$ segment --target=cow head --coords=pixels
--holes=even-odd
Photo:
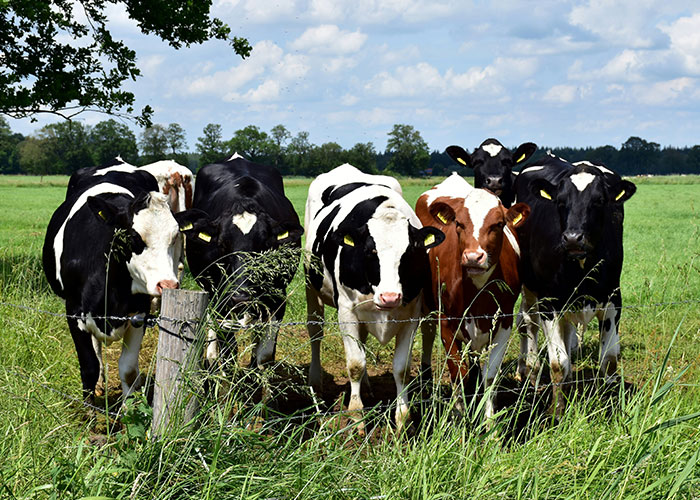
[[[106,195],[89,197],[87,201],[89,207],[99,221],[115,230],[115,239],[113,249],[117,261],[124,260],[132,281],[131,292],[135,294],[147,294],[159,297],[165,288],[178,288],[177,269],[182,246],[178,223],[175,216],[171,213],[167,197],[161,193],[151,192],[141,194],[134,199],[123,195]]]
[[[303,229],[297,221],[277,221],[265,209],[252,200],[246,200],[234,204],[218,215],[210,215],[196,209],[184,212],[181,221],[181,230],[185,232],[188,260],[191,271],[206,290],[210,292],[218,291],[221,295],[222,305],[234,309],[234,313],[249,306],[251,302],[265,302],[270,296],[283,294],[298,265],[298,253],[295,262],[278,262],[268,263],[270,269],[254,269],[257,260],[259,265],[265,261],[256,257],[267,251],[279,249],[284,246],[299,248]]]
[[[537,179],[531,185],[532,192],[542,202],[555,205],[559,216],[560,228],[560,250],[570,259],[576,259],[583,264],[586,258],[597,246],[601,238],[607,218],[616,217],[622,213],[622,206],[636,191],[636,186],[631,182],[612,175],[606,177],[600,169],[589,165],[578,165],[557,183],[553,184],[545,179]]]
[[[504,236],[509,237],[506,233],[522,223],[528,217],[530,210],[526,204],[518,203],[507,209],[503,205],[497,196],[484,189],[474,189],[464,198],[442,198],[431,204],[429,208],[434,224],[446,233],[454,235],[464,271],[471,277],[488,276],[499,261]]]
[[[372,302],[378,310],[390,310],[414,300],[420,292],[423,282],[422,272],[427,271],[426,250],[440,244],[444,239],[444,234],[438,229],[431,227],[416,228],[402,211],[388,197],[380,196],[358,203],[330,236],[332,247],[338,249],[339,280],[341,284],[364,295],[372,295]]]
[[[512,167],[528,159],[535,152],[537,147],[534,143],[528,142],[521,145],[513,153],[502,145],[498,140],[492,138],[486,140],[470,155],[462,148],[458,146],[449,146],[446,151],[453,160],[461,165],[473,168],[475,178],[474,187],[488,189],[501,198],[508,207],[513,201],[512,187],[513,179]]]

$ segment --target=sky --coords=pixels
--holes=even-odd
[[[434,151],[456,143],[471,151],[489,136],[512,148],[528,140],[543,147],[620,145],[632,135],[667,146],[683,147],[700,144],[700,2],[684,0],[493,1],[353,0],[214,0],[212,13],[230,25],[234,35],[246,37],[254,48],[250,57],[242,61],[225,42],[215,41],[176,51],[157,38],[143,35],[118,5],[108,11],[112,33],[136,51],[143,76],[126,87],[136,94],[138,110],[147,104],[155,109],[154,122],[166,125],[175,122],[184,127],[191,150],[208,122],[222,125],[225,140],[249,124],[266,131],[281,123],[293,134],[308,130],[311,143],[337,142],[346,149],[359,142],[372,142],[378,151],[385,150],[388,133],[396,123],[413,125]],[[48,121],[43,116],[38,123],[11,119],[11,129],[27,135]],[[84,114],[80,119],[91,125],[106,118],[102,114]]]

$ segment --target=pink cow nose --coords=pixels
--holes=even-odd
[[[379,306],[383,308],[394,308],[400,305],[402,298],[402,293],[386,292],[384,293],[380,293],[379,296],[380,303]]]
[[[462,266],[480,266],[485,264],[487,255],[485,251],[481,250],[474,252],[469,252],[465,251],[462,256]]]
[[[166,289],[175,289],[179,288],[179,284],[178,281],[174,280],[160,280],[156,286],[156,290],[158,294],[162,294],[163,290]]]

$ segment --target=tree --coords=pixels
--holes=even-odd
[[[387,144],[386,153],[390,153],[393,155],[389,161],[388,168],[392,171],[399,174],[410,176],[416,176],[427,167],[430,160],[429,148],[427,144],[423,139],[418,131],[411,125],[399,124],[395,124],[391,132],[388,133],[389,137]]]
[[[166,127],[155,123],[153,126],[147,128],[141,133],[141,137],[139,143],[139,147],[141,151],[141,161],[145,164],[161,160],[166,158],[169,142]]]
[[[348,162],[362,171],[366,173],[377,173],[377,152],[372,142],[368,142],[366,143],[356,143],[351,149],[347,151],[346,157]]]
[[[284,155],[286,147],[285,145],[292,137],[290,132],[282,125],[280,124],[275,126],[271,130],[270,135],[273,145],[272,155],[273,164],[283,175],[289,173],[289,168],[285,165],[283,165]]]
[[[89,146],[92,153],[93,161],[95,165],[102,165],[110,161],[119,156],[125,161],[131,163],[136,163],[138,158],[138,153],[135,133],[128,126],[113,119],[98,122],[89,132],[88,137]]]
[[[341,146],[334,142],[328,142],[318,146],[313,147],[307,155],[308,163],[303,175],[311,176],[315,176],[328,171],[345,162],[343,157],[345,152]]]
[[[51,164],[48,158],[47,150],[41,140],[34,137],[28,137],[18,144],[18,151],[20,166],[23,172],[35,175],[40,175],[43,181],[43,176],[53,173],[51,170]]]
[[[186,144],[186,135],[184,129],[178,123],[170,123],[166,130],[166,135],[170,152],[173,157],[183,154],[185,152]]]
[[[45,150],[45,159],[50,164],[45,167],[47,173],[69,175],[81,168],[92,166],[94,163],[88,140],[89,128],[77,121],[65,121],[47,125],[41,128],[37,134],[40,144]]]
[[[233,137],[227,144],[229,150],[232,154],[237,152],[246,158],[251,161],[262,163],[270,162],[272,156],[274,151],[274,144],[266,132],[260,130],[257,126],[250,125],[235,132]]]
[[[200,168],[205,165],[219,161],[226,157],[226,152],[223,140],[222,127],[218,124],[210,124],[205,125],[203,132],[203,136],[198,138],[195,147],[199,155],[199,160],[198,165]]]
[[[291,139],[289,144],[287,147],[285,156],[291,172],[297,175],[311,175],[307,173],[308,167],[308,161],[309,153],[313,147],[309,140],[309,132],[305,131],[301,131],[296,136]]]
[[[235,53],[245,58],[250,54],[251,48],[246,39],[231,36],[231,29],[219,19],[210,17],[211,0],[182,2],[171,0],[83,0],[76,2],[61,0],[14,0],[0,2],[0,112],[16,118],[33,117],[39,113],[53,113],[69,118],[86,110],[95,110],[110,114],[133,113],[135,94],[123,89],[124,83],[141,75],[136,63],[136,53],[110,34],[105,8],[112,3],[123,4],[129,17],[137,22],[141,31],[146,34],[154,34],[176,49],[202,43],[211,39],[226,40],[231,44]],[[135,119],[142,125],[149,125],[153,110],[147,105]]]
[[[0,116],[0,174],[20,173],[20,167],[17,145],[25,139],[21,134],[12,132],[6,119]]]

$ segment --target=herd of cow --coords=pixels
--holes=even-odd
[[[223,333],[211,338],[206,357],[235,355],[235,333],[250,323],[268,325],[257,333],[251,364],[262,368],[274,360],[277,332],[285,311],[285,292],[299,263],[253,273],[248,267],[269,250],[289,248],[299,257],[302,233],[306,232],[304,259],[309,334],[311,341],[310,385],[319,392],[322,380],[320,353],[325,305],[337,308],[351,388],[349,410],[362,430],[360,386],[367,377],[364,344],[370,332],[383,346],[395,337],[393,372],[397,393],[395,423],[400,430],[409,420],[408,382],[413,339],[421,319],[437,310],[437,320],[422,321],[421,373],[430,374],[433,340],[439,329],[458,406],[474,354],[482,354],[481,379],[486,390],[498,374],[513,326],[515,301],[522,296],[517,325],[521,333],[518,375],[524,382],[539,371],[538,329],[544,332],[554,396],[553,412],[563,412],[562,384],[571,373],[570,355],[578,346],[577,328],[597,316],[600,332],[600,377],[607,382],[615,379],[619,355],[620,283],[622,252],[623,203],[635,193],[635,185],[601,165],[588,162],[571,163],[550,155],[523,166],[517,175],[511,169],[531,158],[537,146],[527,142],[512,152],[495,139],[487,139],[472,154],[454,145],[446,150],[457,163],[475,169],[475,188],[455,173],[420,196],[414,209],[404,200],[399,182],[390,176],[364,174],[347,163],[317,177],[309,187],[303,228],[290,201],[286,198],[281,175],[272,167],[253,163],[236,154],[227,160],[201,168],[195,180],[189,170],[169,160],[135,168],[118,158],[111,164],[79,170],[71,177],[65,200],[50,219],[43,250],[43,267],[52,290],[65,301],[69,328],[78,354],[84,397],[90,398],[104,390],[102,344],[123,339],[118,371],[125,397],[140,386],[138,356],[144,332],[143,321],[127,320],[149,312],[151,301],[165,289],[178,287],[183,250],[196,281],[216,299],[216,318]],[[494,415],[493,391],[486,391],[485,418]]]

